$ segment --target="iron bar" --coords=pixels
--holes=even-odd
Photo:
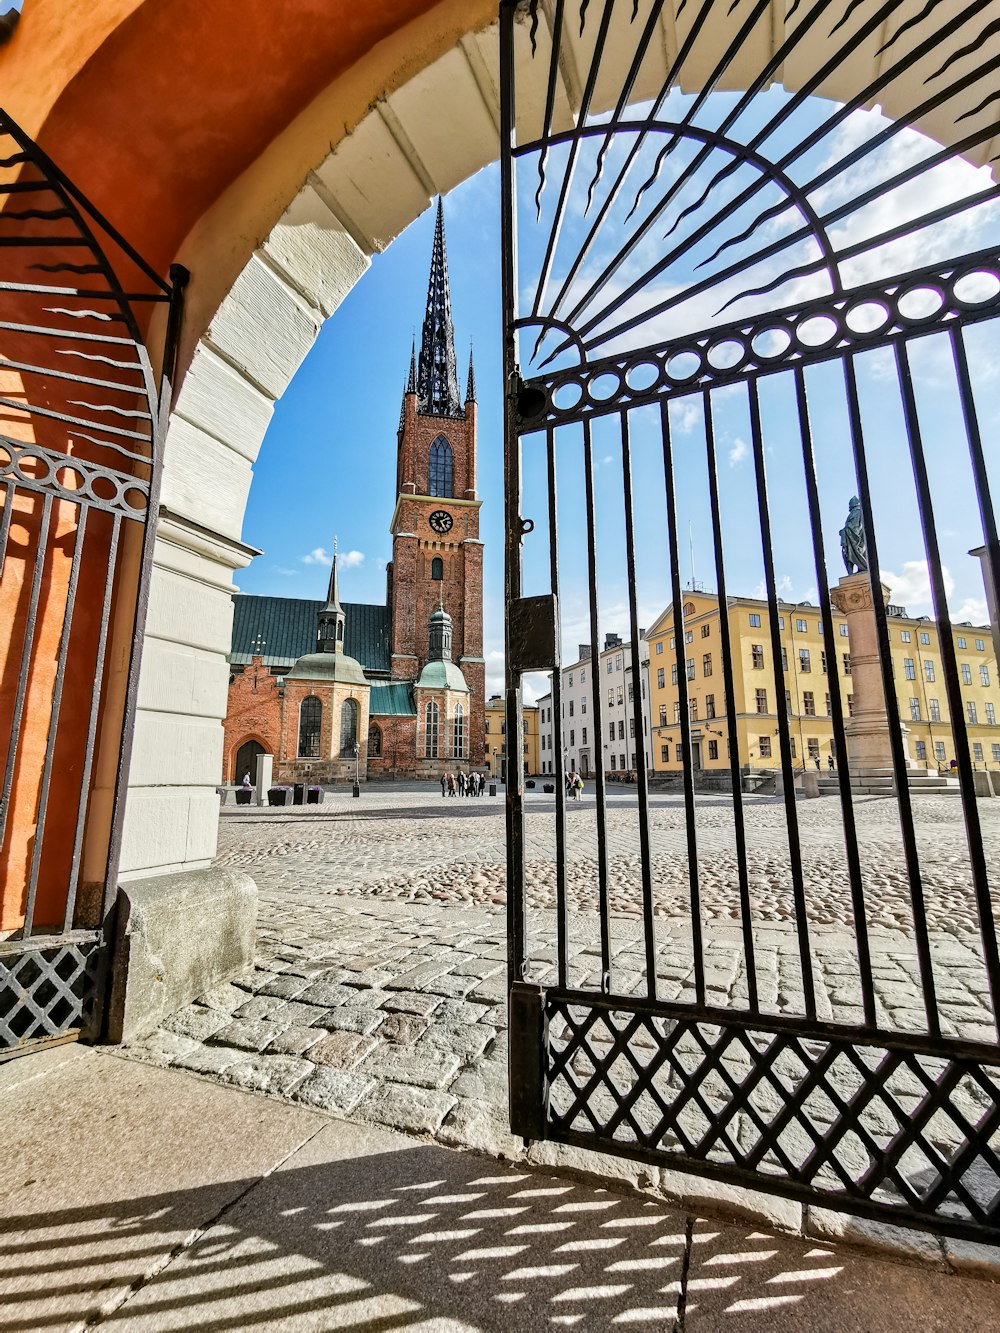
[[[566,888],[566,835],[567,831],[566,780],[563,758],[563,716],[561,654],[561,642],[556,638],[556,661],[552,676],[552,702],[555,719],[553,734],[558,741],[555,757],[555,824],[557,967],[560,987],[567,984],[568,907]],[[557,480],[554,430],[550,427],[546,433],[547,492],[548,518],[550,590],[558,606],[559,590]]]

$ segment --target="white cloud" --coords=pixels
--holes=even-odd
[[[302,562],[308,565],[320,565],[328,567],[332,566],[332,554],[327,552],[324,547],[318,547],[301,557]],[[363,552],[356,550],[338,552],[338,561],[341,568],[348,569],[359,566],[364,562],[365,556]]]
[[[671,413],[671,427],[680,434],[688,435],[702,420],[702,413],[700,409],[695,403],[687,401],[681,401]]]
[[[288,577],[293,577],[298,575],[299,571],[295,569],[282,566],[273,566],[274,572],[280,575]]]
[[[952,614],[953,623],[959,623],[969,621],[978,626],[985,626],[989,624],[989,614],[986,599],[970,598],[965,599],[959,607]]]
[[[728,451],[729,466],[733,467],[737,466],[745,460],[749,454],[749,445],[741,438],[735,437]]]
[[[929,574],[926,560],[905,561],[899,574],[886,570],[880,570],[881,580],[890,587],[890,600],[897,605],[903,605],[910,609],[915,608],[932,607],[932,599]],[[946,566],[942,566],[942,575],[946,594],[950,595],[954,589],[954,581]]]

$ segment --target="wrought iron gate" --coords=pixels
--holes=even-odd
[[[500,5],[506,410],[506,735],[520,754],[523,676],[552,673],[541,707],[550,803],[528,794],[516,764],[507,791],[512,1125],[521,1135],[584,1146],[905,1225],[1000,1241],[1000,1074],[995,801],[1000,732],[993,733],[997,638],[982,607],[1000,584],[1000,548],[991,491],[1000,410],[993,382],[1000,344],[1000,192],[987,171],[1000,139],[995,85],[1000,5],[866,0],[538,0]],[[837,525],[857,494],[871,575],[836,583]],[[594,790],[571,804],[565,780],[585,747],[596,756]],[[882,570],[886,578],[932,619],[886,603]]]
[[[177,266],[167,284],[149,267],[20,128],[0,111],[0,412],[0,604],[3,608],[4,666],[0,687],[4,750],[0,816],[0,1058],[100,1030],[107,917],[113,906],[144,613],[154,541],[159,467],[186,273]],[[163,344],[159,385],[143,337],[151,322]]]

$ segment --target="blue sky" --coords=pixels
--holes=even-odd
[[[323,595],[334,533],[344,554],[344,600],[383,602],[394,496],[396,427],[414,331],[420,334],[433,230],[433,210],[428,210],[379,257],[325,327],[277,408],[256,467],[244,529],[245,540],[265,551],[238,580],[245,591],[302,597]],[[445,214],[461,387],[472,340],[480,410],[479,473],[485,555],[484,626],[488,688],[499,688],[502,676],[502,482],[498,170],[482,171],[447,196]],[[986,619],[979,565],[966,552],[982,540],[947,347],[938,335],[924,340],[912,352],[918,409],[927,448],[953,619]],[[926,568],[891,352],[865,353],[857,360],[883,577],[912,614],[932,614]],[[675,305],[630,337],[634,346],[820,293],[823,279],[811,275],[716,313],[724,302],[771,277],[775,266],[753,261],[753,247],[800,228],[802,216],[788,208],[706,267],[723,275],[705,294],[683,296],[726,233],[722,225],[637,294],[628,310],[648,310],[680,293]],[[763,382],[761,400],[779,596],[816,601],[816,573],[810,554],[803,477],[789,375]],[[745,389],[714,394],[729,592],[761,596],[763,574]],[[639,623],[648,626],[669,601],[662,450],[655,412],[632,413]],[[814,420],[829,578],[842,574],[837,539],[855,484],[847,441],[842,373],[832,364],[811,369],[806,377]],[[887,124],[876,113],[857,113],[796,166],[803,181],[825,169],[834,174],[811,198],[824,211],[929,155],[937,146],[908,129],[847,174],[835,170],[842,155]],[[672,405],[682,577],[715,584],[700,397]],[[579,429],[570,427],[556,433],[564,661],[588,638],[583,486]],[[615,420],[594,426],[602,629],[628,634],[620,444]],[[855,261],[844,273],[849,284],[989,244],[1000,238],[1000,221],[994,206],[981,208]],[[836,224],[838,248],[984,185],[984,175],[963,163],[949,163]],[[566,155],[563,149],[550,155],[540,221],[535,220],[536,171],[530,160],[520,166],[521,311],[530,308]],[[631,222],[625,221],[635,190],[610,206],[610,225],[570,287],[573,304],[695,155],[683,144],[666,163]],[[544,448],[539,437],[524,440],[525,513],[538,525],[525,544],[525,593],[548,591],[549,567]],[[561,235],[545,300],[551,303],[628,148],[613,146],[588,219],[582,206],[597,148],[592,140],[573,186],[577,196]],[[1000,340],[989,324],[969,333],[982,424],[994,466],[1000,415]],[[711,159],[676,198],[670,218],[690,202],[693,210],[671,238],[659,222],[607,287],[619,292],[705,215],[696,206]],[[814,98],[768,147],[773,159],[831,110]],[[777,90],[757,99],[746,135],[780,109],[785,94]],[[701,118],[716,124],[732,104],[728,94],[708,98]],[[724,201],[754,179],[743,167],[723,184]],[[645,178],[659,144],[638,156],[634,179]],[[732,233],[754,215],[736,208],[725,217]],[[808,238],[794,247],[797,264],[819,253]],[[685,98],[671,97],[665,118],[683,116]],[[522,342],[522,361],[531,363],[534,335]],[[733,279],[722,271],[734,258],[744,266]],[[781,196],[769,186],[763,202],[780,204]],[[594,354],[624,347],[621,337]]]

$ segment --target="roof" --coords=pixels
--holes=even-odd
[[[417,683],[418,688],[449,690],[468,693],[469,688],[459,667],[450,660],[436,660],[427,662],[423,668]]]
[[[325,601],[253,595],[240,593],[234,597],[234,618],[230,662],[235,665],[248,665],[255,654],[261,656],[267,666],[290,665],[302,657],[315,651],[317,640],[317,617]],[[345,614],[345,652],[356,659],[367,672],[390,674],[391,623],[389,607],[349,603],[343,606]]]
[[[390,715],[415,716],[416,712],[412,697],[410,682],[373,682],[370,689],[369,702],[369,712],[371,716],[386,716]]]
[[[368,687],[368,682],[359,663],[352,657],[341,652],[331,652],[321,651],[307,654],[297,660],[285,675],[285,680],[326,681]]]

